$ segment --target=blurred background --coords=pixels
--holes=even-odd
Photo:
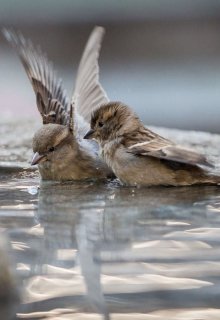
[[[120,100],[133,107],[146,124],[177,128],[201,130],[220,133],[220,0],[214,0],[90,0],[40,0],[36,1],[24,0],[17,1],[7,0],[0,0],[0,26],[13,27],[22,31],[25,36],[31,38],[35,44],[39,44],[53,62],[58,73],[63,79],[67,91],[71,95],[78,63],[84,46],[92,28],[96,25],[102,25],[107,29],[100,57],[100,80],[108,95],[111,100]],[[0,35],[0,111],[2,119],[36,118],[40,124],[40,118],[36,108],[35,97],[26,75],[16,55]]]

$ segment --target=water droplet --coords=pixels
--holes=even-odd
[[[107,197],[109,200],[114,200],[115,198],[115,193],[112,194]]]
[[[36,195],[38,192],[38,188],[34,186],[29,187],[27,189],[28,193],[32,195]]]

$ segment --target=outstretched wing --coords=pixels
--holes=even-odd
[[[21,33],[6,29],[3,29],[3,33],[5,37],[18,54],[34,90],[36,95],[37,105],[39,111],[42,117],[43,123],[48,123],[67,124],[69,117],[68,109],[69,105],[68,99],[62,85],[62,79],[56,79],[56,75],[54,71],[52,63],[48,60],[47,55],[43,53],[39,47],[35,48],[30,40],[25,39]]]
[[[72,102],[75,106],[78,113],[83,117],[86,122],[90,122],[91,113],[98,107],[102,104],[107,103],[109,100],[106,94],[99,81],[99,68],[98,61],[101,45],[105,30],[101,27],[95,27],[90,36],[85,47],[78,69],[76,80],[74,93],[72,98]]]
[[[174,144],[168,140],[161,138],[157,134],[153,140],[147,141],[135,144],[128,147],[128,151],[136,155],[143,156],[149,156],[167,160],[196,166],[200,165],[212,167],[212,164],[210,164],[205,156],[188,149],[182,147]]]

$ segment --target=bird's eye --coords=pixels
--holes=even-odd
[[[103,127],[104,123],[102,122],[98,122],[98,125],[100,128]]]
[[[56,148],[53,147],[49,148],[49,152],[53,152],[55,149]]]

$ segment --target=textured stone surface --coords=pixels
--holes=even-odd
[[[32,121],[28,121],[16,123],[15,121],[13,122],[0,122],[0,134],[1,138],[0,145],[0,167],[15,166],[15,167],[24,166],[29,166],[30,161],[32,153],[32,147],[31,149],[33,135],[39,126],[39,125]]]
[[[30,167],[30,160],[32,156],[32,136],[39,127],[39,123],[32,121],[21,122],[17,123],[15,122],[4,122],[0,123],[0,134],[1,138],[0,143],[0,167],[4,168],[11,167],[9,168]],[[218,167],[218,160],[220,156],[220,135],[206,132],[191,131],[154,127],[149,128],[164,136],[176,142],[177,143],[191,148],[207,155],[209,159],[215,163],[216,167]]]

